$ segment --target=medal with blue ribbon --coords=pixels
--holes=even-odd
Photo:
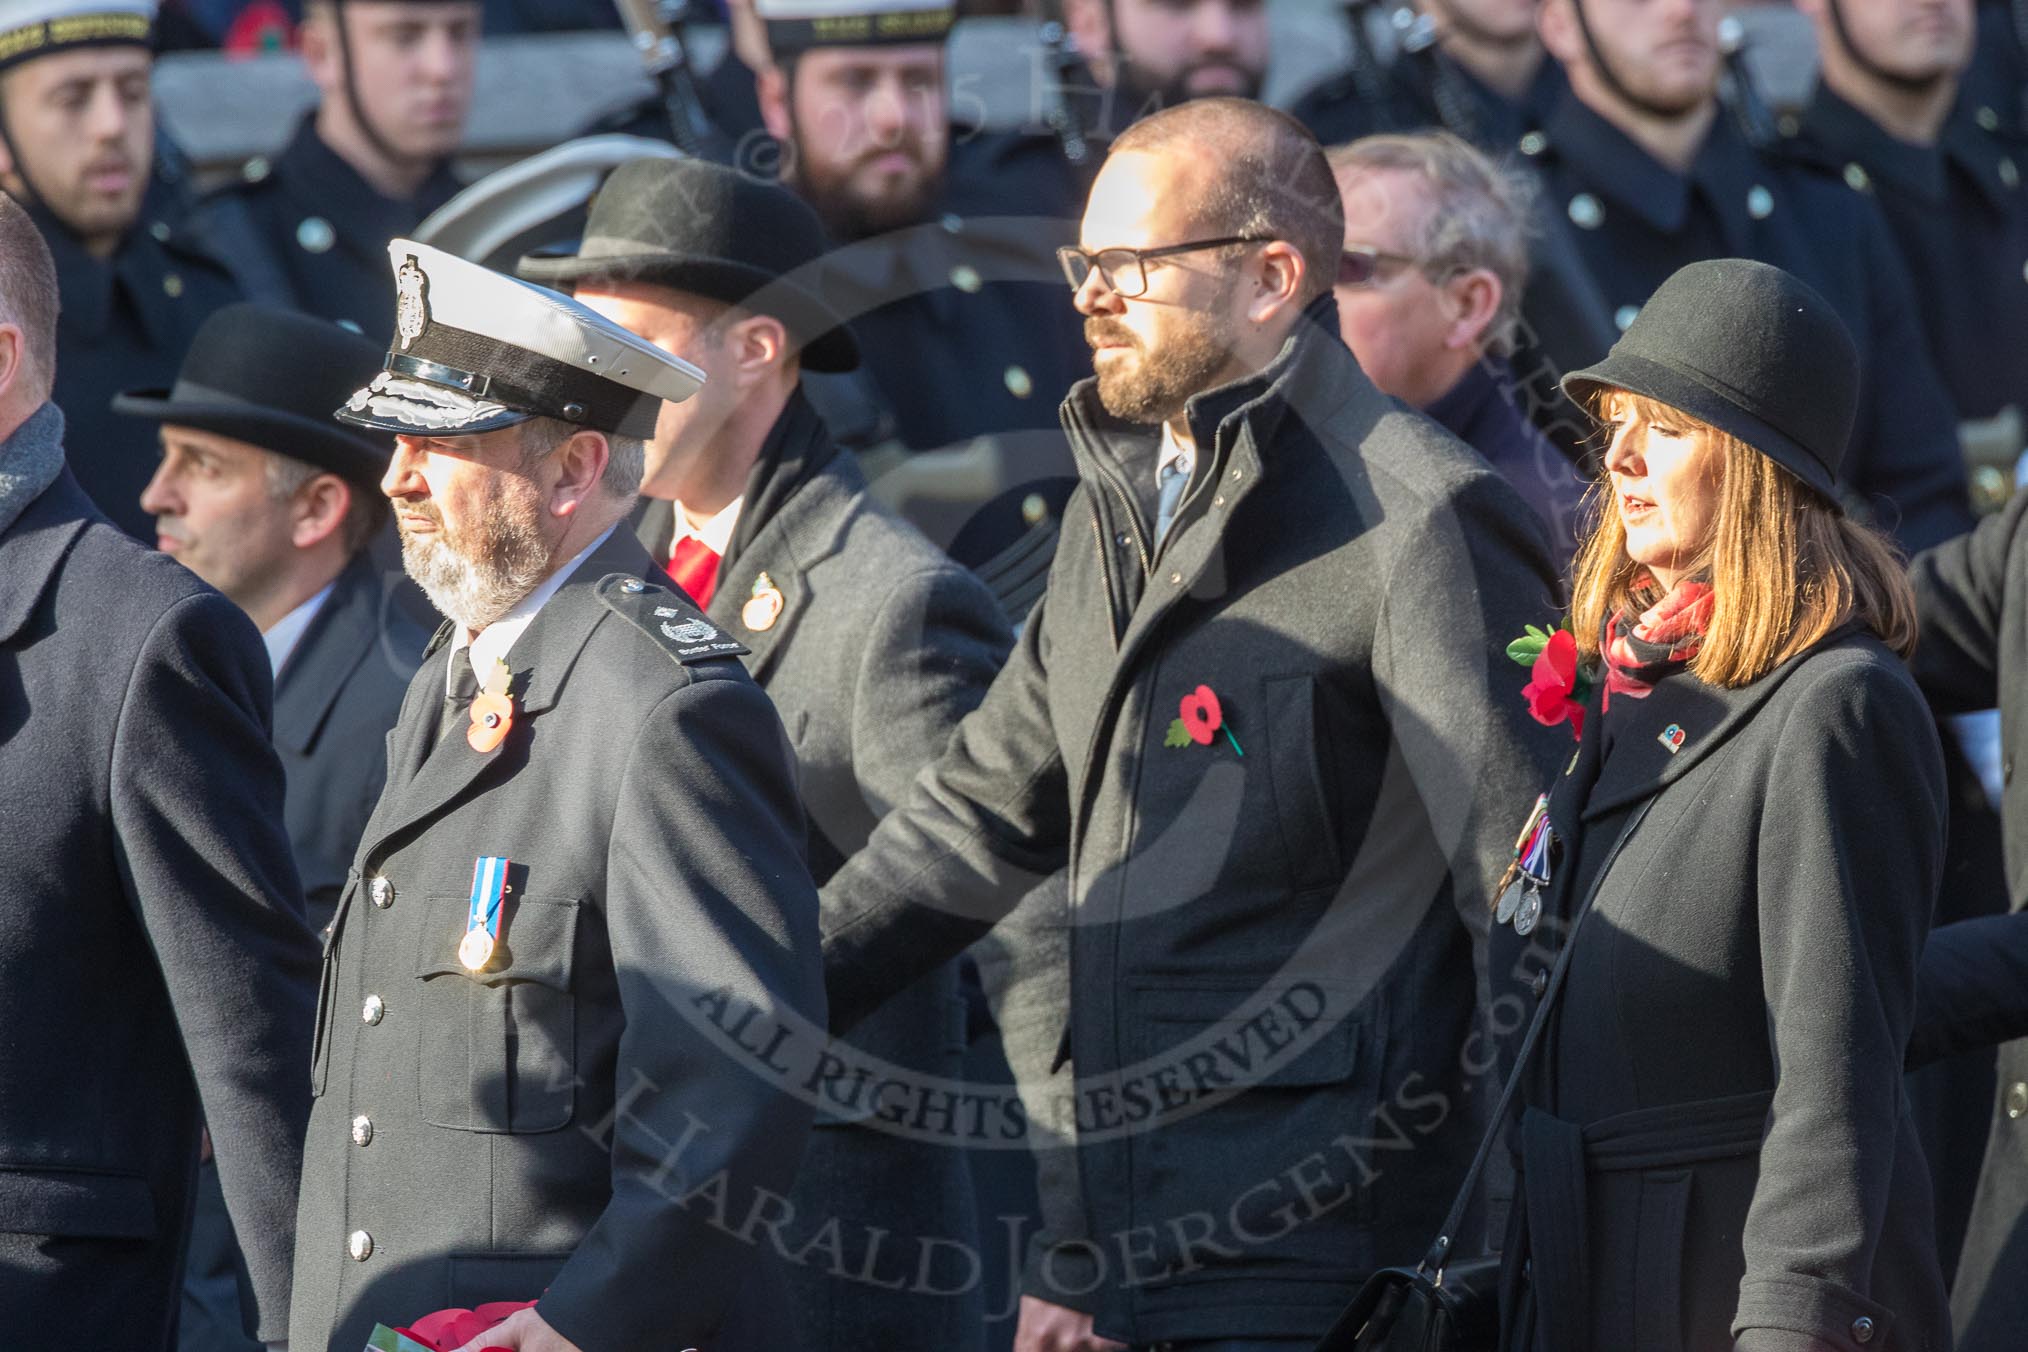
[[[491,959],[497,942],[502,898],[505,892],[509,859],[489,856],[476,859],[471,889],[466,930],[458,948],[459,961],[469,970],[476,973],[484,968]]]

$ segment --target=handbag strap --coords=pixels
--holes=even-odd
[[[1543,994],[1516,1054],[1514,1065],[1502,1088],[1483,1137],[1435,1241],[1416,1269],[1434,1281],[1440,1277],[1470,1202],[1494,1148],[1502,1134],[1521,1083],[1528,1070],[1562,988],[1581,927],[1590,912],[1599,886],[1620,850],[1645,815],[1653,799],[1645,800],[1619,834],[1571,923],[1568,934],[1552,968]]]

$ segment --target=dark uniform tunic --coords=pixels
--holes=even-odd
[[[1801,120],[1796,147],[1877,199],[1914,285],[1918,308],[1936,366],[1962,418],[1988,418],[2009,405],[2028,413],[2028,184],[2028,142],[2001,123],[1993,107],[1958,105],[1934,147],[1901,142],[1820,82]]]
[[[1792,160],[1757,153],[1721,113],[1686,175],[1665,167],[1572,95],[1565,95],[1539,135],[1527,143],[1554,196],[1574,226],[1577,244],[1624,330],[1660,282],[1688,262],[1715,257],[1747,257],[1786,268],[1823,293],[1850,329],[1862,360],[1862,402],[1844,477],[1846,491],[1909,548],[1920,548],[1968,529],[1971,519],[1953,409],[1930,361],[1913,295],[1892,239],[1869,197]]]
[[[1509,99],[1434,46],[1415,52],[1403,52],[1381,70],[1364,77],[1350,70],[1331,77],[1302,95],[1289,110],[1327,146],[1345,143],[1367,135],[1445,127],[1490,153],[1506,152],[1527,132],[1538,127],[1568,84],[1559,63],[1545,56],[1520,100]]]
[[[446,164],[438,167],[411,198],[397,201],[383,196],[317,135],[314,111],[304,115],[287,147],[271,160],[258,157],[247,164],[242,182],[220,190],[244,207],[252,228],[252,246],[264,250],[265,260],[284,280],[295,307],[350,326],[378,341],[387,339],[394,330],[393,297],[386,283],[388,240],[409,235],[422,220],[457,193],[462,186]]]
[[[71,470],[98,507],[129,533],[152,543],[155,538],[152,520],[138,503],[159,458],[156,426],[111,412],[111,399],[122,390],[171,386],[197,328],[213,311],[242,297],[207,241],[175,219],[168,189],[158,181],[149,191],[137,221],[109,259],[93,258],[76,236],[39,203],[29,208],[55,259],[61,302],[53,399],[65,413]]]

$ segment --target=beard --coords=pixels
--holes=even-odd
[[[844,166],[819,166],[800,154],[796,157],[793,181],[798,192],[816,212],[832,239],[842,242],[855,242],[928,222],[944,188],[942,168],[931,168],[924,147],[915,142],[870,150]],[[854,178],[862,166],[883,155],[898,151],[912,159],[918,174],[890,191],[874,192],[858,185]]]
[[[1192,83],[1201,72],[1209,70],[1227,70],[1239,78],[1238,89],[1216,93],[1257,101],[1264,82],[1264,72],[1245,68],[1232,59],[1218,58],[1191,62],[1166,80],[1158,79],[1129,59],[1123,58],[1117,63],[1116,94],[1121,110],[1129,119],[1135,119],[1206,96],[1206,92],[1192,88]]]
[[[501,618],[542,582],[550,570],[551,545],[542,533],[538,507],[532,496],[503,485],[496,487],[474,523],[451,531],[434,503],[420,501],[403,505],[400,511],[430,517],[438,527],[432,534],[413,534],[404,521],[399,523],[404,568],[440,612],[474,634]]]
[[[1230,333],[1218,315],[1186,311],[1176,316],[1176,329],[1150,351],[1141,339],[1116,321],[1097,317],[1086,319],[1084,336],[1095,349],[1103,342],[1127,343],[1126,354],[1095,368],[1099,401],[1110,415],[1134,423],[1157,424],[1181,412],[1190,398],[1210,387],[1218,373],[1231,361],[1233,346]]]

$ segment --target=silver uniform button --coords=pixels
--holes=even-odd
[[[1876,1329],[1875,1323],[1870,1317],[1862,1316],[1854,1321],[1851,1326],[1851,1334],[1855,1342],[1862,1344],[1867,1344],[1873,1339]]]
[[[374,1242],[370,1234],[362,1229],[352,1232],[347,1241],[347,1252],[352,1259],[359,1262],[364,1262],[373,1254]]]
[[[1980,106],[1975,113],[1975,123],[1983,130],[1990,132],[1997,130],[1999,125],[1999,118],[1994,109],[1989,106]]]
[[[630,594],[638,594],[646,591],[646,584],[638,579],[630,579],[622,584],[621,590]]]
[[[1596,229],[1603,223],[1604,215],[1602,206],[1596,197],[1588,193],[1580,193],[1571,199],[1567,209],[1570,219],[1580,228],[1589,230]]]
[[[374,1132],[374,1128],[370,1118],[362,1114],[354,1117],[350,1125],[350,1138],[356,1146],[364,1147],[371,1143]]]
[[[1632,324],[1638,316],[1639,307],[1630,304],[1619,307],[1615,313],[1614,320],[1616,326],[1621,332],[1625,332]]]
[[[1017,398],[1029,398],[1033,391],[1033,380],[1027,371],[1020,365],[1010,365],[1004,373],[1004,382],[1008,391]]]
[[[257,183],[268,177],[271,171],[271,163],[266,157],[257,155],[248,160],[243,167],[242,174],[244,181],[251,183]]]
[[[971,265],[962,263],[953,267],[949,275],[951,284],[968,294],[977,292],[982,288],[983,280],[980,273]]]
[[[1775,203],[1771,192],[1763,185],[1755,184],[1749,190],[1746,201],[1749,214],[1756,220],[1766,219],[1773,212]]]
[[[376,1025],[383,1019],[385,1007],[382,998],[375,994],[368,994],[363,1001],[361,1016],[363,1021],[369,1025]]]
[[[1547,147],[1547,136],[1539,130],[1531,130],[1523,135],[1518,142],[1518,149],[1522,155],[1533,158],[1540,155]]]
[[[1853,190],[1863,192],[1870,188],[1870,177],[1864,167],[1856,162],[1847,163],[1843,171],[1844,180]]]
[[[385,909],[391,907],[395,897],[395,890],[390,880],[384,876],[377,876],[370,881],[368,892],[371,902],[376,908]]]
[[[332,248],[335,241],[335,230],[327,220],[318,216],[309,216],[300,222],[296,231],[296,240],[301,248],[312,254],[321,254]]]
[[[149,233],[156,241],[166,243],[171,238],[172,230],[166,222],[156,221],[149,226]]]
[[[2021,180],[2019,170],[2015,162],[2011,157],[2003,156],[1998,163],[1997,170],[1999,178],[2005,187],[2013,189],[2019,186]]]

